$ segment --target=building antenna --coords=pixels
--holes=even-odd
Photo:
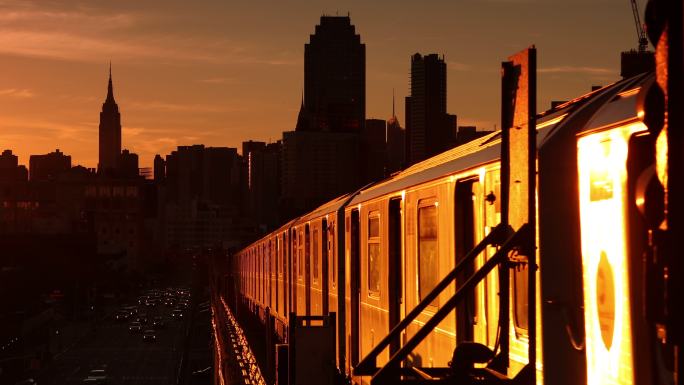
[[[392,117],[395,117],[395,90],[393,87],[392,104]]]

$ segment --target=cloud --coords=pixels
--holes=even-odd
[[[447,61],[447,67],[449,70],[458,71],[469,71],[473,68],[469,65],[464,63],[452,61]]]
[[[611,75],[616,72],[612,69],[597,67],[575,66],[557,66],[555,67],[540,68],[538,71],[540,73],[579,73],[593,75]]]
[[[25,99],[35,97],[34,92],[28,89],[21,89],[9,88],[7,89],[0,89],[0,96],[4,96],[14,98],[21,99]]]
[[[133,101],[125,104],[125,108],[133,110],[158,111],[169,112],[194,112],[201,113],[224,112],[233,112],[241,110],[233,106],[225,105],[195,104],[174,103],[161,101]]]
[[[27,118],[16,118],[0,117],[0,126],[6,134],[9,132],[18,132],[27,133],[20,135],[25,137],[42,136],[48,136],[51,138],[75,140],[81,141],[85,137],[89,137],[93,135],[97,135],[97,124],[95,121],[91,122],[77,122],[69,124],[39,119]]]
[[[228,84],[233,83],[237,80],[235,78],[219,77],[214,77],[216,78],[212,78],[202,79],[198,81],[202,83],[215,84]]]
[[[0,1],[0,54],[80,62],[100,62],[105,58],[115,58],[119,62],[147,62],[151,59],[160,59],[176,62],[202,62],[218,64],[240,64],[278,66],[296,66],[302,63],[292,52],[257,52],[255,48],[220,36],[189,37],[181,32],[174,34],[154,32],[141,34],[140,30],[157,23],[158,15],[150,13],[118,13],[104,12],[100,9],[82,7],[66,10],[43,10],[41,5],[30,2],[9,5]]]

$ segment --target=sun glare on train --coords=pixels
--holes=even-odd
[[[581,239],[583,277],[587,371],[587,384],[630,384],[634,383],[629,291],[626,230],[626,164],[629,138],[632,134],[647,129],[640,122],[584,136],[578,139],[578,157]]]

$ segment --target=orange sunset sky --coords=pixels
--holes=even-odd
[[[108,63],[112,62],[115,97],[122,115],[123,147],[140,154],[140,167],[150,167],[155,154],[167,154],[178,145],[238,146],[248,139],[275,141],[281,137],[281,132],[294,129],[302,91],[304,46],[322,14],[349,14],[366,48],[367,118],[387,118],[391,115],[393,87],[397,98],[396,109],[400,122],[404,125],[403,100],[409,88],[410,54],[444,53],[448,67],[448,112],[458,114],[458,124],[490,129],[500,121],[500,62],[513,53],[534,43],[538,48],[539,86],[539,111],[547,109],[551,100],[565,100],[589,91],[592,85],[604,85],[619,79],[620,52],[638,45],[629,0],[429,0],[417,1],[393,0],[310,1],[156,0],[89,1],[0,0],[0,150],[12,149],[26,165],[30,154],[43,154],[58,148],[72,157],[72,163],[96,168],[99,113],[106,94]],[[638,1],[643,13],[646,0]]]

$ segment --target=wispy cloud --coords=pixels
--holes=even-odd
[[[458,71],[469,71],[473,68],[469,65],[464,63],[452,61],[447,61],[447,67],[449,70]]]
[[[540,68],[537,72],[544,73],[579,73],[593,75],[606,75],[613,74],[616,72],[611,69],[598,67],[576,66],[558,66],[554,67]]]
[[[126,108],[133,110],[160,111],[165,112],[196,112],[201,113],[224,112],[232,112],[241,110],[235,106],[225,105],[199,104],[188,104],[159,101],[133,101],[126,104]]]
[[[223,77],[215,77],[213,78],[201,79],[198,81],[202,83],[215,84],[230,84],[235,82],[236,80],[235,78]]]
[[[31,133],[26,135],[27,137],[41,133],[51,138],[56,138],[60,140],[69,139],[81,140],[85,137],[89,137],[96,134],[97,130],[97,124],[95,121],[91,122],[76,122],[70,124],[40,119],[35,119],[23,118],[23,119],[8,117],[0,117],[0,126],[4,127],[6,131],[15,132],[22,132]]]
[[[2,96],[20,99],[25,99],[35,97],[34,92],[28,89],[21,89],[9,88],[7,89],[0,89],[0,96]]]
[[[66,10],[44,10],[40,4],[29,2],[9,5],[0,1],[0,54],[82,62],[101,62],[103,57],[117,58],[117,61],[127,61],[146,62],[150,59],[172,60],[176,62],[203,62],[219,64],[242,64],[276,66],[295,66],[301,63],[291,52],[262,53],[249,46],[224,37],[189,37],[181,32],[175,35],[155,33],[140,34],[140,29],[155,23],[155,14],[118,13],[112,14],[99,9],[83,7]]]

